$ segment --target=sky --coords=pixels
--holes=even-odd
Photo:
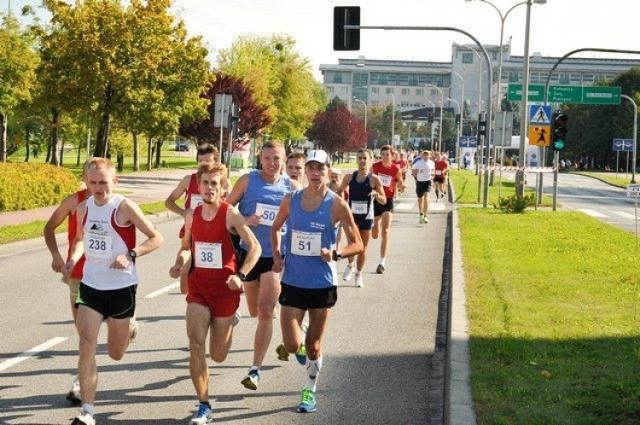
[[[296,40],[296,49],[301,55],[310,59],[314,75],[320,80],[319,65],[337,63],[338,58],[356,58],[361,55],[373,59],[429,61],[451,61],[451,43],[472,43],[465,35],[448,31],[400,31],[362,30],[360,52],[333,52],[333,6],[361,6],[361,25],[414,26],[447,26],[459,28],[471,34],[484,44],[499,45],[501,22],[497,11],[489,5],[478,0],[279,0],[173,0],[175,13],[184,20],[191,35],[201,35],[211,53],[210,59],[214,62],[217,50],[228,48],[238,36],[248,34],[266,36],[273,34],[289,34]],[[548,0],[544,5],[534,4],[531,9],[530,53],[538,52],[545,56],[561,56],[575,49],[587,47],[640,50],[640,24],[640,0]],[[522,55],[524,51],[526,6],[522,5],[515,8],[507,17],[504,28],[504,43],[511,37],[512,55]],[[0,8],[6,9],[9,2],[15,11],[24,4],[38,5],[40,0],[0,0]],[[489,0],[503,13],[521,0]],[[581,53],[576,57],[605,57],[640,58],[640,55]]]

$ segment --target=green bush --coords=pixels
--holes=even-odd
[[[0,164],[0,211],[12,211],[33,209],[57,204],[68,195],[79,189],[79,181],[68,169],[57,167],[47,164],[17,163]]]
[[[500,197],[497,205],[493,203],[494,208],[499,209],[506,213],[523,213],[527,207],[534,206],[535,204],[535,194],[527,195],[520,199],[516,194],[509,197]]]

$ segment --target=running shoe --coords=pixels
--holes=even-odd
[[[353,275],[353,268],[349,263],[342,275],[342,280],[347,281],[351,280],[351,279]]]
[[[385,270],[385,267],[381,264],[379,264],[376,269],[376,273],[379,274],[383,274]]]
[[[137,336],[138,330],[139,328],[136,320],[132,319],[130,322],[129,327],[129,343],[134,342]]]
[[[203,425],[211,423],[213,422],[212,413],[213,413],[211,408],[208,404],[200,403],[198,405],[198,410],[191,420],[189,424],[192,425]]]
[[[424,214],[420,213],[419,219],[419,223],[422,224],[423,222]]]
[[[430,223],[429,222],[427,215],[424,215],[423,219],[423,223],[428,224],[426,223]]]
[[[307,413],[316,411],[316,402],[315,395],[313,391],[308,389],[303,389],[302,391],[301,400],[296,410],[301,413]]]
[[[93,416],[89,413],[85,411],[81,411],[80,415],[76,416],[71,423],[71,425],[94,425],[97,423],[96,422]]]
[[[296,360],[302,365],[306,365],[307,353],[305,344],[301,344],[299,348],[296,350],[295,354]]]
[[[79,383],[78,378],[76,377],[73,382],[71,389],[69,391],[66,396],[66,399],[73,404],[81,404],[80,384]]]
[[[248,372],[248,373],[246,377],[241,381],[241,384],[246,388],[252,390],[257,390],[257,385],[260,379],[259,372],[257,369],[253,369]]]
[[[289,354],[286,350],[284,346],[284,344],[281,344],[277,346],[276,350],[275,350],[278,356],[278,359],[282,361],[289,361]]]
[[[241,317],[239,313],[237,312],[236,312],[233,319],[232,326],[235,327],[239,324]]]
[[[360,287],[359,288],[363,287],[363,280],[362,273],[357,273],[355,279],[355,283],[356,287]]]

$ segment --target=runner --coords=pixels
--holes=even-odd
[[[244,291],[250,315],[258,318],[254,341],[253,363],[245,377],[241,382],[247,389],[256,390],[260,377],[260,370],[271,341],[273,330],[274,309],[280,292],[280,274],[272,270],[273,261],[269,237],[271,227],[276,216],[281,201],[286,194],[300,187],[299,183],[280,173],[285,159],[284,146],[278,141],[272,140],[263,145],[260,157],[262,168],[244,175],[238,180],[227,201],[231,205],[238,204],[238,209],[255,234],[262,248],[262,255],[257,263],[247,275]],[[241,257],[246,256],[247,245],[241,244]]]
[[[366,258],[366,252],[373,223],[374,213],[373,200],[376,200],[379,204],[384,205],[387,201],[382,184],[379,178],[371,173],[372,153],[369,149],[359,149],[356,158],[358,169],[356,172],[345,175],[337,191],[338,195],[348,188],[349,194],[348,203],[359,231],[363,246],[362,252],[357,255],[357,260],[355,274],[355,283],[357,287],[363,287],[363,281],[362,272]],[[342,276],[344,280],[349,280],[354,270],[353,264],[351,263],[352,257],[350,257],[350,262],[347,266]]]
[[[286,173],[291,179],[297,181],[303,187],[304,173],[304,169],[305,157],[302,152],[292,152],[287,156],[286,167]]]
[[[88,191],[85,184],[88,161],[83,166],[82,184],[83,188],[73,194],[66,197],[51,215],[44,228],[43,233],[46,245],[52,257],[52,262],[51,266],[53,270],[58,273],[63,273],[67,261],[68,261],[71,247],[76,235],[77,229],[77,219],[76,212],[77,206],[87,198]],[[68,277],[63,276],[62,281],[68,285],[71,309],[73,320],[75,325],[77,311],[75,303],[78,295],[78,290],[82,276],[82,271],[84,263],[84,256],[82,256]],[[67,227],[68,231],[67,238],[68,243],[67,260],[63,259],[56,240],[55,230],[63,223],[66,218],[68,222]],[[65,397],[73,404],[81,404],[80,385],[77,376],[73,380],[71,388]],[[136,327],[134,319],[132,322],[132,331]]]
[[[329,172],[329,183],[328,185],[329,189],[338,194],[347,202],[349,198],[349,193],[348,188],[340,192],[340,194],[338,191],[340,187],[342,179],[342,173],[340,169],[336,168],[331,168]],[[349,281],[353,277],[353,269],[355,269],[355,257],[348,257],[348,264],[341,278],[345,281]],[[339,227],[337,237],[337,245],[339,248],[342,238],[342,229],[343,228]]]
[[[221,200],[221,192],[227,178],[227,168],[220,164],[203,164],[198,167],[197,176],[203,204],[187,212],[185,219],[185,232],[175,265],[170,269],[170,275],[175,278],[180,275],[182,267],[192,256],[195,262],[188,275],[188,283],[186,319],[190,350],[189,369],[199,402],[197,412],[191,420],[190,424],[197,425],[209,423],[212,419],[212,410],[209,400],[209,371],[206,360],[206,337],[210,334],[209,347],[210,357],[214,362],[221,363],[226,359],[232,342],[234,316],[239,306],[242,287],[247,273],[255,264],[260,256],[261,249],[257,240],[236,208]],[[234,246],[230,236],[232,232],[238,234],[248,249],[243,265],[238,267]]]
[[[428,223],[429,194],[431,189],[432,179],[435,169],[435,164],[430,158],[430,153],[426,150],[422,152],[421,159],[414,164],[412,170],[412,174],[416,180],[416,194],[418,199],[419,215],[420,213],[419,223],[421,224]]]
[[[436,197],[436,202],[438,202],[440,198],[444,198],[446,191],[445,184],[446,176],[448,169],[448,164],[445,157],[442,153],[437,153],[435,159],[435,173],[434,178]]]
[[[281,294],[279,300],[281,307],[281,326],[285,349],[290,353],[294,353],[305,343],[308,358],[305,373],[307,378],[297,410],[303,413],[316,411],[316,386],[322,366],[322,342],[329,318],[331,308],[337,301],[337,283],[336,260],[355,255],[362,251],[362,244],[353,218],[345,201],[328,189],[329,157],[324,151],[311,151],[307,157],[305,172],[308,182],[307,187],[286,196],[283,200],[271,230],[271,242],[273,251],[274,271],[279,273],[284,269]],[[336,228],[341,223],[349,244],[340,251],[336,251]],[[303,342],[301,325],[307,310],[309,317],[308,331]],[[282,243],[282,228],[286,222],[289,229]]]
[[[391,223],[394,204],[394,198],[397,188],[399,192],[403,192],[405,188],[405,184],[400,171],[396,165],[391,162],[393,150],[390,145],[386,145],[381,148],[381,161],[374,163],[372,169],[373,173],[377,175],[381,180],[386,198],[386,203],[382,204],[374,200],[374,224],[371,235],[375,240],[381,232],[382,238],[380,248],[380,260],[375,272],[379,274],[384,273],[386,256],[388,251],[390,227]]]
[[[408,167],[408,160],[407,160],[405,152],[403,150],[395,152],[394,157],[393,163],[398,167],[402,174],[403,181],[406,180],[406,174]]]
[[[107,322],[108,334],[107,343],[108,355],[115,360],[121,360],[129,344],[129,331],[130,319],[135,314],[135,297],[138,280],[135,264],[136,258],[150,253],[162,244],[163,237],[144,216],[137,204],[112,192],[116,183],[115,168],[109,159],[92,157],[87,167],[86,180],[88,189],[93,195],[79,205],[77,209],[77,233],[71,249],[70,260],[65,264],[64,273],[68,279],[84,252],[86,258],[76,304],[78,308],[76,322],[79,335],[79,353],[78,372],[82,396],[82,412],[72,421],[74,425],[94,425],[94,403],[97,385],[96,351],[99,331],[103,320]],[[136,228],[148,237],[145,242],[136,246]]]

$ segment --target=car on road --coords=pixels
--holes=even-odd
[[[175,147],[175,151],[189,151],[189,146],[187,142],[183,141],[176,141]]]

